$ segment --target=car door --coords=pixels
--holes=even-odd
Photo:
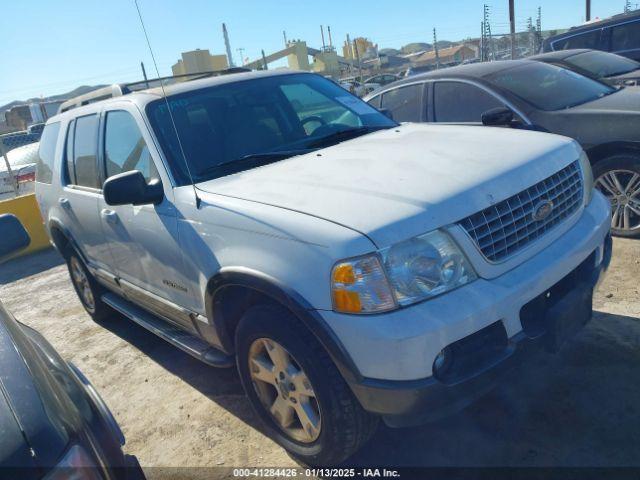
[[[99,207],[103,230],[110,246],[116,272],[123,290],[134,302],[189,330],[195,330],[188,311],[183,306],[192,304],[192,293],[182,272],[183,260],[177,232],[177,213],[173,201],[172,185],[140,113],[136,106],[128,102],[112,105],[104,112],[102,126],[101,155],[105,178],[133,170],[141,171],[146,180],[158,179],[163,183],[164,199],[157,205],[127,205],[113,206],[107,205],[103,198],[99,198]]]
[[[90,267],[97,267],[105,270],[109,270],[113,262],[109,248],[105,242],[98,207],[98,203],[101,196],[101,178],[97,162],[99,113],[85,115],[79,116],[69,122],[66,134],[64,153],[62,187],[58,201],[63,223],[70,233],[77,246],[88,262]]]
[[[485,89],[471,83],[452,80],[444,80],[433,82],[433,99],[429,116],[430,120],[440,123],[482,125],[482,114],[491,109],[506,106],[504,102]]]

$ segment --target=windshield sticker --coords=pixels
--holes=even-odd
[[[351,110],[355,113],[360,115],[380,113],[368,104],[362,101],[357,98],[349,96],[340,96],[335,99]]]

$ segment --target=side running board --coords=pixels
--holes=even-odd
[[[101,296],[103,301],[112,308],[163,339],[199,360],[209,365],[220,368],[227,368],[235,365],[234,357],[226,354],[213,347],[201,339],[181,329],[171,325],[125,299],[113,293],[106,293]]]

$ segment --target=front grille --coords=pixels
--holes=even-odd
[[[551,176],[511,197],[466,218],[459,223],[467,232],[486,258],[494,263],[504,260],[547,232],[577,211],[583,198],[583,186],[579,163],[576,161]],[[543,201],[551,201],[553,205],[552,212],[545,218],[539,221],[533,218],[534,209]]]

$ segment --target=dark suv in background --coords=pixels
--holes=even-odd
[[[571,28],[567,32],[544,39],[542,50],[546,52],[570,49],[595,49],[618,54],[636,60],[640,60],[640,11],[635,11],[630,13],[617,15],[610,18]]]

